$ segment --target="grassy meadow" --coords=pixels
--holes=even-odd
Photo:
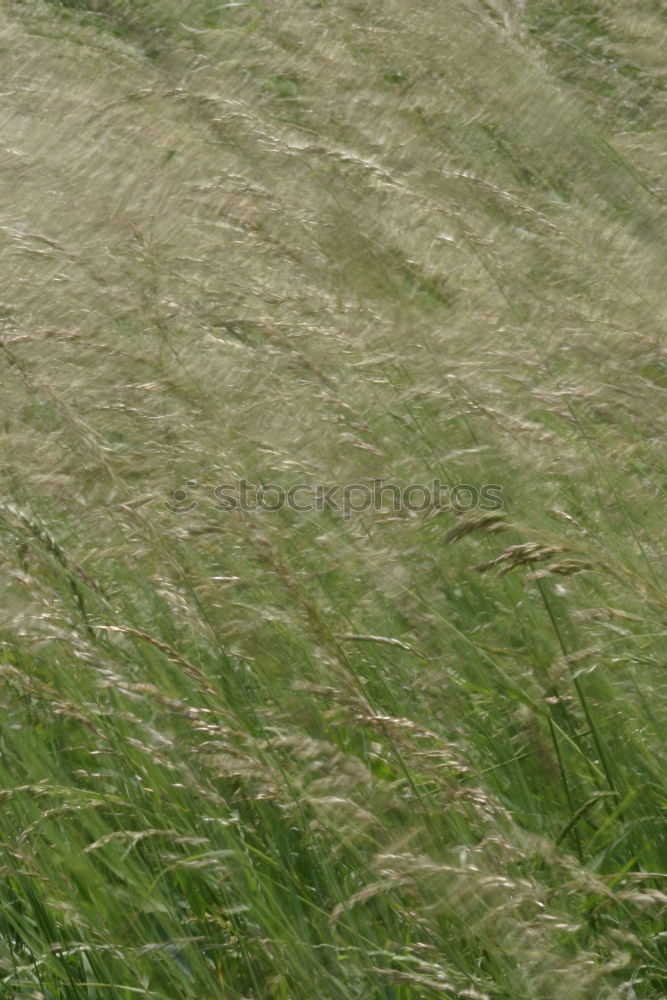
[[[136,0],[5,0],[0,9],[0,429],[0,1000],[664,1000],[667,995],[667,352],[664,339],[667,310],[667,8],[662,0],[319,0]],[[236,503],[242,483],[267,487],[259,503]]]

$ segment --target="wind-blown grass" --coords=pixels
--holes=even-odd
[[[6,194],[0,222],[3,461],[1,524],[0,997],[327,1000],[659,998],[666,992],[665,685],[665,318],[664,11],[658,2],[356,3],[84,3],[9,2],[2,12],[0,169]],[[380,510],[359,512],[219,509],[214,491],[242,480],[279,487],[385,483],[497,485],[502,511]]]

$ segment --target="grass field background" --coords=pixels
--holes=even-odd
[[[0,998],[52,1000],[313,1000],[660,1000],[667,996],[666,441],[667,7],[659,0],[510,0],[163,2],[5,2],[0,15],[0,378],[2,431],[0,657]],[[244,480],[283,488],[386,484],[496,485],[503,509],[317,511],[220,509],[215,490]]]

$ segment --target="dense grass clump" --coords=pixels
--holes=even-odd
[[[535,0],[237,3],[13,0],[2,9],[0,169],[6,195],[0,221],[2,426],[0,674],[0,998],[204,1000],[589,1000],[659,1000],[667,995],[666,683],[665,440],[667,425],[664,4]]]

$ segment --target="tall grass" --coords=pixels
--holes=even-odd
[[[330,1000],[658,998],[667,995],[665,802],[665,405],[664,16],[660,3],[438,2],[139,3],[19,2],[3,7],[1,165],[6,196],[0,220],[2,392],[0,834],[0,998]],[[221,509],[219,488],[244,480],[276,487],[430,483],[500,486],[503,510],[261,510]]]

